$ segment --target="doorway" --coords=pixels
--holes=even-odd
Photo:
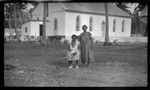
[[[39,36],[43,36],[43,25],[41,23],[39,26]]]

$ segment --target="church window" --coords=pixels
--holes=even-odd
[[[92,29],[93,25],[93,21],[92,17],[90,17],[89,22],[89,31],[92,31],[93,27]]]
[[[114,19],[113,22],[113,32],[117,31],[116,30],[116,19]]]
[[[58,22],[56,18],[54,20],[54,34],[57,35],[58,27]]]
[[[123,20],[122,23],[122,32],[124,32],[125,26],[124,28],[125,24],[124,26],[125,20]]]
[[[105,21],[103,19],[101,26],[102,33],[102,37],[105,37],[105,27],[106,29],[105,25]]]
[[[76,31],[79,31],[80,27],[80,19],[79,14],[76,19]]]
[[[25,27],[25,31],[27,34],[27,27]]]

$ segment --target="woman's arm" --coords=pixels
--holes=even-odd
[[[77,39],[80,43],[81,41],[81,35],[79,35],[78,37],[77,35]]]
[[[81,50],[81,44],[78,45],[78,50]]]
[[[91,46],[93,49],[94,45],[94,37],[93,39],[91,32],[90,34]]]

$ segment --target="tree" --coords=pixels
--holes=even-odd
[[[108,14],[108,5],[109,4],[105,3],[105,14],[106,26],[105,39],[104,45],[109,45],[109,27]]]
[[[142,23],[139,16],[142,11],[146,5],[146,3],[144,2],[140,2],[138,6],[134,9],[134,11],[132,15],[133,16],[132,21],[133,21],[132,26],[132,31],[133,29],[132,33],[135,34],[141,35],[142,34],[142,30],[139,29],[142,27],[140,27]],[[134,28],[135,28],[135,29],[134,30]]]
[[[133,3],[121,3],[119,2],[115,4],[117,5],[117,6],[126,12],[130,15],[132,16],[132,21],[131,28],[132,26],[131,33],[134,34],[139,34],[141,32],[140,27],[141,21],[139,17],[140,12],[143,10],[147,3],[145,2],[139,2],[138,6],[134,8],[133,14],[129,9],[131,7],[128,7],[128,4],[135,4]]]
[[[7,3],[5,4],[4,5],[4,9],[5,19],[4,23],[8,22],[9,24],[7,27],[5,24],[5,27],[12,28],[15,30],[16,36],[18,40],[18,35],[19,37],[18,32],[19,31],[17,31],[19,19],[18,20],[19,16],[18,14],[20,14],[20,8],[21,10],[24,5],[19,3]]]
[[[5,16],[5,20],[11,20],[9,22],[13,21],[15,23],[20,22],[21,18],[20,18],[22,14],[22,9],[23,11],[26,7],[24,6],[27,4],[23,3],[7,3],[5,4],[4,5],[4,10]],[[11,24],[13,23],[10,23],[10,28],[14,28],[16,26],[12,25]]]
[[[46,37],[46,19],[48,12],[48,3],[44,3],[44,7],[43,18],[43,34],[42,39],[45,46],[47,46]]]
[[[29,3],[5,3],[4,6],[4,23],[5,23],[7,24],[3,27],[7,28],[11,28],[15,29],[16,34],[18,34],[17,28],[21,28],[22,23],[23,23],[29,20],[31,16],[31,12],[28,11],[27,13],[27,4]],[[37,3],[33,3],[31,4],[37,5]]]
[[[25,22],[29,20],[30,18],[31,20],[31,14],[33,10],[33,9],[28,10],[27,8],[29,3],[5,3],[4,6],[4,17],[5,21],[9,21],[10,25],[9,27],[7,28],[14,28],[14,25],[11,25],[12,24],[16,22],[17,24],[17,28],[20,28],[20,25]],[[30,3],[35,7],[37,4],[38,3]],[[12,23],[11,22],[12,20]]]
[[[128,9],[131,7],[127,6],[129,3],[121,3],[119,2],[115,4],[117,5],[117,6],[126,12],[130,15],[132,14],[130,10]]]

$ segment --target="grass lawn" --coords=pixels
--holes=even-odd
[[[95,61],[91,62],[89,67],[82,66],[81,62],[79,62],[79,69],[74,69],[76,68],[69,69],[67,63],[65,59],[66,53],[66,49],[62,47],[60,48],[50,47],[52,46],[46,47],[42,47],[38,45],[30,44],[24,44],[20,45],[14,42],[10,43],[10,42],[4,44],[4,82],[5,86],[39,86],[37,87],[45,86],[49,87],[52,86],[56,86],[65,87],[69,86],[78,87],[90,87],[94,86],[99,87],[130,87],[143,86],[141,87],[147,86],[147,45],[145,44],[120,45],[118,46],[109,46],[95,45],[94,49],[95,57]]]

